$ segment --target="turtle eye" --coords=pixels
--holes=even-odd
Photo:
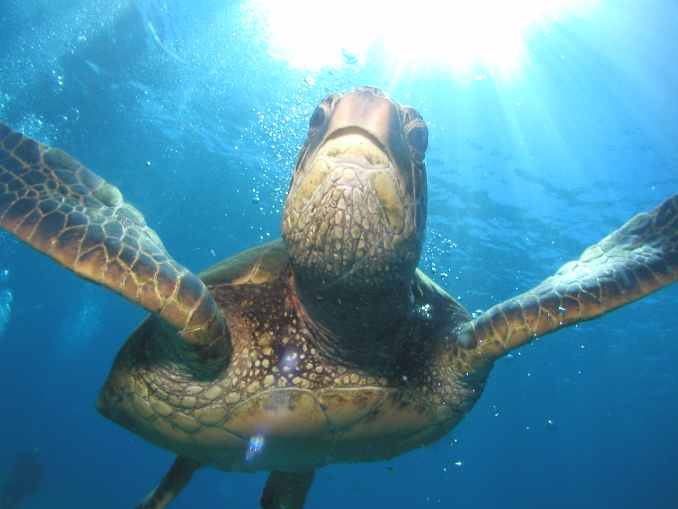
[[[316,128],[320,126],[324,122],[325,118],[325,112],[322,106],[318,106],[313,113],[309,120],[309,128]]]
[[[428,131],[426,126],[422,123],[421,124],[417,123],[407,132],[407,139],[408,143],[413,150],[416,157],[420,160],[422,160],[428,145]]]
[[[402,109],[402,119],[403,125],[406,125],[413,121],[420,120],[423,122],[423,117],[413,108],[405,105]]]
[[[340,97],[340,96],[336,94],[332,94],[328,96],[323,100],[323,103],[327,104],[328,108],[332,110]]]

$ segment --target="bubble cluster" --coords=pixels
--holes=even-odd
[[[0,335],[1,337],[4,333],[11,317],[11,313],[14,296],[12,290],[8,288],[0,288]],[[0,269],[0,285],[4,285],[9,280],[9,269]]]
[[[61,338],[63,351],[66,357],[75,358],[82,354],[96,334],[101,325],[102,315],[102,308],[91,298],[92,290],[88,289],[84,291],[84,295],[81,303],[73,315],[72,315],[65,321],[61,330]]]

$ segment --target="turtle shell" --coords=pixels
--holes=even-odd
[[[326,357],[315,347],[313,334],[299,311],[290,280],[289,260],[283,242],[277,241],[225,260],[200,275],[226,316],[233,345],[232,361],[215,375],[197,372],[189,361],[191,352],[160,319],[150,317],[134,332],[120,352],[98,400],[98,409],[107,417],[156,444],[195,461],[228,471],[281,470],[301,470],[336,462],[372,461],[389,458],[437,439],[457,423],[480,394],[480,383],[462,374],[470,371],[461,354],[435,338],[434,329],[425,319],[412,325],[412,347],[401,366],[370,370],[349,366]],[[417,272],[417,298],[445,311],[441,316],[454,316],[449,307],[457,304],[423,274]]]

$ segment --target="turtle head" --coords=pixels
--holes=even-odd
[[[426,180],[424,160],[428,134],[424,120],[414,109],[402,106],[375,88],[362,87],[342,95],[331,95],[320,103],[310,118],[308,135],[298,159],[286,201],[282,228],[295,274],[298,278],[314,287],[339,285],[359,291],[389,287],[412,277],[420,256],[426,219]]]

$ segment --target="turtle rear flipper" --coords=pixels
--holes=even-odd
[[[495,358],[539,336],[578,322],[591,319],[645,296],[675,281],[678,277],[678,195],[674,195],[651,212],[638,214],[617,230],[584,251],[578,260],[567,263],[556,273],[531,290],[491,308],[476,319],[463,325],[458,335],[460,344],[474,348],[484,357]]]
[[[177,457],[172,466],[156,488],[148,494],[140,504],[136,506],[136,509],[163,509],[175,499],[189,482],[195,472],[200,466],[199,464],[182,457]]]
[[[210,352],[230,355],[230,341],[223,316],[209,290],[198,277],[172,259],[157,234],[147,225],[143,216],[137,209],[125,202],[119,190],[92,172],[66,153],[39,143],[0,124],[0,226],[82,277],[103,285],[160,316],[179,331],[180,335],[190,344],[201,347],[210,347]]]
[[[292,472],[272,471],[268,478],[260,501],[262,509],[303,509],[306,498],[312,484],[315,472],[314,470],[303,472]]]

